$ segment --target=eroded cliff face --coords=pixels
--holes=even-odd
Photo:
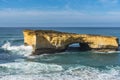
[[[80,43],[80,48],[83,50],[96,50],[109,51],[113,51],[118,49],[118,38],[116,37],[106,36],[96,35],[82,34],[68,33],[55,31],[49,30],[25,30],[23,31],[24,35],[24,42],[26,45],[30,45],[33,46],[33,54],[37,54],[50,53],[64,51],[67,47],[69,45],[75,43]]]

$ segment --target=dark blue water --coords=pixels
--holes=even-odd
[[[101,53],[89,51],[85,52],[83,52],[78,49],[69,49],[64,52],[53,54],[47,54],[36,56],[29,56],[32,51],[32,47],[30,46],[24,46],[23,44],[24,42],[23,35],[22,31],[25,29],[30,29],[35,30],[39,29],[46,30],[55,30],[64,32],[68,32],[84,34],[97,34],[102,35],[115,36],[119,38],[120,38],[120,28],[113,28],[115,27],[109,28],[92,28],[88,27],[84,28],[76,27],[32,27],[17,28],[13,27],[14,28],[8,27],[4,28],[0,28],[0,80],[120,80],[120,53],[119,51],[107,53]],[[76,47],[76,44],[70,46],[75,47]]]

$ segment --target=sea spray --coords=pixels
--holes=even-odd
[[[32,52],[32,47],[30,46],[26,46],[22,45],[18,46],[12,46],[10,42],[6,42],[3,46],[2,44],[1,50],[2,49],[6,51],[10,51],[10,52],[15,54],[27,56],[31,54]]]
[[[23,42],[22,30],[26,29],[24,28],[16,28],[9,27],[5,28],[0,28],[0,47],[0,80],[120,80],[120,55],[118,51],[114,53],[118,53],[116,54],[107,54],[107,55],[103,53],[104,54],[98,54],[98,52],[95,53],[91,52],[81,52],[75,51],[77,52],[71,51],[69,51],[56,54],[49,55],[31,56],[35,58],[31,60],[27,60],[26,58],[22,58],[25,56],[30,54],[32,50],[31,48],[24,48],[27,47],[23,45],[24,40]],[[27,29],[51,29],[58,30],[58,31],[82,33],[93,34],[113,35],[119,37],[120,39],[120,28],[109,28],[111,27],[103,28],[84,28],[76,27],[78,28],[73,27],[69,28],[68,27],[64,28],[56,27],[52,28],[52,27],[33,27]],[[37,62],[33,60],[37,58]],[[102,65],[102,70],[98,68],[101,67]],[[64,67],[65,64],[68,67]],[[110,68],[111,65],[116,65],[111,67]],[[3,45],[7,44],[6,45],[6,46]],[[77,65],[77,66],[74,65],[78,64]],[[103,68],[103,67],[107,67],[105,68]],[[13,35],[8,35],[11,34]],[[20,38],[22,39],[17,39]],[[22,45],[22,50],[21,48]],[[44,63],[43,61],[44,59]]]

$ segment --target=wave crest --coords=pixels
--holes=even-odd
[[[2,49],[6,51],[9,51],[16,54],[23,55],[27,56],[31,54],[33,49],[32,50],[32,46],[26,46],[22,45],[18,46],[12,46],[10,42],[7,42],[1,46],[1,50]]]

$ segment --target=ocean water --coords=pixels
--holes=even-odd
[[[69,45],[77,48],[69,48],[64,52],[53,54],[46,54],[34,56],[30,56],[30,55],[32,51],[32,47],[30,46],[24,46],[23,43],[24,42],[23,35],[22,31],[25,29],[42,29],[46,30],[47,29],[60,31],[67,32],[78,33],[93,34],[108,35],[115,36],[119,38],[120,38],[120,28],[108,28],[110,27],[104,28],[93,28],[85,27],[87,28],[69,27],[41,27],[37,28],[33,27],[22,28],[18,28],[12,27],[14,28],[0,28],[0,80],[120,80],[120,51],[106,53],[102,53],[89,51],[85,52],[79,51],[79,49],[77,49],[78,44]]]

